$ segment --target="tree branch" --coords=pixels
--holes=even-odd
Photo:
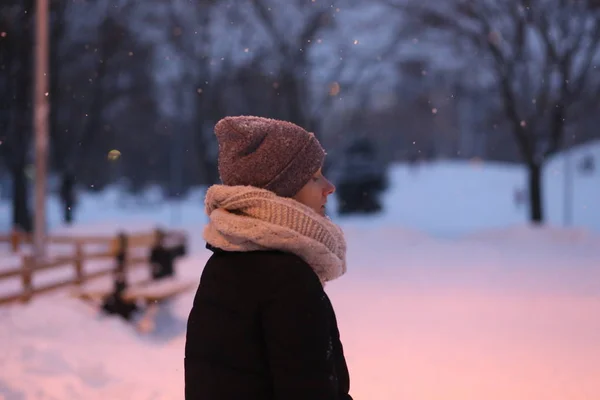
[[[582,61],[582,68],[578,77],[571,79],[574,81],[573,85],[569,88],[568,99],[573,102],[581,94],[584,89],[586,81],[586,78],[588,78],[595,59],[598,56],[600,48],[600,22],[596,21],[594,28],[590,36],[590,43]],[[573,46],[575,47],[579,48],[579,46]]]
[[[278,31],[275,25],[274,20],[271,15],[271,13],[262,0],[253,0],[252,4],[253,4],[256,13],[260,19],[270,35],[270,36],[275,42],[280,54],[284,57],[288,57],[288,50],[287,45],[284,39],[283,40],[284,35],[281,35]]]

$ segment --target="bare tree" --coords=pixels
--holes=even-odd
[[[318,40],[317,35],[320,30],[333,24],[332,7],[324,6],[305,0],[297,1],[300,18],[300,25],[292,29],[277,22],[283,19],[281,14],[288,5],[275,7],[269,5],[267,0],[254,0],[251,4],[259,20],[266,31],[273,45],[272,49],[278,65],[279,74],[278,89],[281,96],[287,106],[287,119],[309,130],[314,131],[315,118],[311,115],[308,90],[310,65],[309,60],[309,49]],[[288,8],[285,12],[291,12]]]
[[[210,68],[211,58],[211,32],[213,12],[216,0],[199,0],[192,3],[185,1],[170,1],[164,7],[164,25],[167,29],[164,42],[156,47],[159,55],[158,74],[167,76],[158,82],[157,87],[163,102],[160,112],[161,116],[169,127],[169,196],[178,196],[190,182],[205,184],[214,183],[218,176],[212,155],[215,145],[210,130],[206,127],[213,124],[211,110],[215,105],[212,101],[214,81]],[[185,164],[192,164],[193,174],[184,175]],[[195,151],[188,153],[189,146],[193,146]]]
[[[115,19],[107,15],[98,28],[98,37],[96,41],[66,37],[69,22],[65,16],[67,11],[64,2],[56,2],[53,9],[52,42],[53,50],[50,56],[50,63],[53,73],[50,80],[50,89],[52,104],[50,117],[51,129],[51,144],[53,163],[60,176],[60,196],[63,208],[63,221],[68,224],[72,224],[76,205],[75,187],[77,182],[84,180],[84,172],[91,164],[92,153],[101,153],[98,141],[101,136],[107,136],[103,114],[110,103],[115,101],[124,93],[115,87],[109,88],[106,82],[111,65],[110,60],[117,54],[118,45],[124,41],[125,29]]]
[[[2,26],[2,33],[0,40],[0,153],[11,175],[13,186],[12,195],[13,225],[25,231],[31,231],[32,225],[26,169],[29,162],[29,155],[32,139],[32,124],[33,38],[34,28],[33,23],[34,5],[32,0],[12,0],[7,4],[3,4],[0,10],[0,26]]]
[[[63,52],[67,22],[66,19],[67,3],[62,1],[50,1],[50,8],[51,23],[50,28],[50,45],[49,64],[50,68],[49,83],[50,109],[49,121],[52,164],[61,172],[61,181],[60,196],[63,202],[63,221],[68,224],[73,223],[73,212],[75,205],[74,193],[75,179],[75,168],[69,165],[73,151],[69,142],[70,137],[68,128],[61,129],[61,113],[69,112],[70,108],[64,103],[64,95],[61,99],[62,76],[61,72],[65,64],[71,63],[80,56],[79,52],[81,48],[70,47],[70,53]]]
[[[543,223],[542,190],[541,172],[544,162],[563,147],[567,125],[597,106],[600,93],[600,74],[596,66],[600,52],[600,2],[596,0],[542,0],[535,2],[528,0],[450,0],[442,2],[430,0],[384,0],[410,17],[410,29],[421,34],[423,38],[435,38],[436,42],[454,46],[458,54],[479,65],[492,81],[510,127],[529,172],[530,220],[535,223]]]

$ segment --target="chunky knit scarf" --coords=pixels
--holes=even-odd
[[[278,196],[270,191],[249,186],[212,185],[207,192],[205,202],[206,213],[209,217],[209,222],[204,230],[204,238],[210,245],[228,251],[279,250],[296,254],[311,266],[323,284],[339,277],[346,272],[346,244],[342,230],[328,218],[320,215],[310,208],[292,199]]]

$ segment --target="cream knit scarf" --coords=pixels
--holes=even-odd
[[[204,238],[210,245],[228,251],[278,250],[292,253],[297,255],[310,265],[323,284],[339,277],[346,272],[346,244],[342,230],[328,218],[320,215],[308,207],[292,199],[278,196],[270,191],[249,186],[236,186],[214,185],[207,190],[205,202],[206,213],[209,217],[209,222],[204,230]]]

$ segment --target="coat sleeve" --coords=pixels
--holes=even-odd
[[[287,272],[284,278],[278,280],[278,287],[263,307],[261,319],[275,400],[338,400],[339,398],[334,369],[334,361],[332,356],[331,317],[320,282],[312,270],[291,272],[292,268],[286,268]]]

